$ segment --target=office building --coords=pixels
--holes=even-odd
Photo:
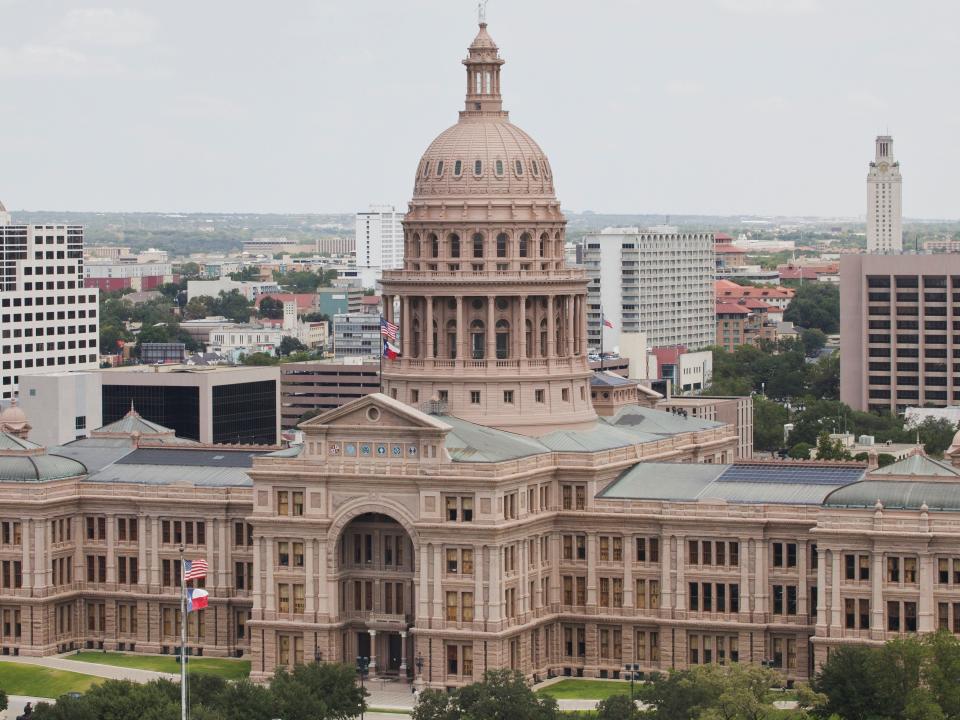
[[[84,287],[95,287],[105,292],[131,288],[137,291],[153,290],[164,284],[173,282],[175,278],[171,263],[165,261],[137,262],[136,258],[120,259],[99,258],[87,260],[84,267]]]
[[[361,357],[378,357],[382,351],[382,341],[379,315],[361,314],[338,314],[333,316],[333,350],[336,358]]]
[[[368,212],[356,213],[355,243],[356,253],[356,266],[363,288],[375,289],[384,271],[403,267],[404,251],[404,236],[401,222],[403,215],[392,206],[373,205]]]
[[[363,289],[357,281],[336,280],[333,287],[324,287],[318,288],[316,301],[317,311],[331,318],[337,314],[359,314],[362,310]]]
[[[83,227],[76,225],[22,225],[0,223],[0,358],[0,393],[3,399],[10,399],[16,391],[20,376],[41,372],[95,369],[98,365],[98,290],[83,287]]]
[[[723,423],[734,428],[738,439],[735,460],[748,460],[753,458],[753,400],[751,396],[700,396],[676,396],[662,399],[655,403],[656,409],[699,419]]]
[[[139,344],[140,356],[140,361],[145,364],[149,364],[182,363],[186,355],[186,348],[185,343],[177,342],[155,343],[148,343],[144,342]]]
[[[875,143],[875,159],[870,164],[867,179],[867,252],[872,253],[898,253],[902,251],[902,180],[898,161],[895,160],[893,152],[893,140],[891,136],[877,136]]]
[[[591,348],[609,351],[620,346],[620,332],[645,332],[650,347],[683,345],[691,349],[699,349],[715,343],[714,276],[716,269],[714,238],[711,233],[679,232],[674,228],[663,228],[664,232],[642,231],[636,228],[608,228],[599,233],[584,236],[584,265],[589,279],[587,304],[588,340]],[[613,326],[604,327],[603,318]]]
[[[350,402],[380,390],[380,359],[358,357],[285,363],[280,365],[281,377],[281,401],[282,425],[284,429],[294,428],[305,413],[318,413],[338,408]]]
[[[29,436],[32,440],[45,446],[61,445],[89,435],[91,431],[102,425],[101,374],[97,371],[55,372],[24,376],[21,380],[18,399],[20,407],[31,420],[33,426]]]
[[[903,413],[907,407],[942,407],[960,404],[960,343],[960,255],[842,255],[840,263],[840,316],[841,400],[855,409]]]
[[[280,435],[280,374],[277,366],[206,367],[179,365],[140,365],[101,370],[103,423],[110,424],[122,418],[133,405],[144,419],[172,429],[178,436],[207,444],[278,444]]]

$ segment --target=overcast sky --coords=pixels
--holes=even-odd
[[[166,0],[159,2],[0,0],[0,197],[10,209],[149,211],[352,212],[372,202],[407,203],[419,157],[434,136],[456,121],[465,85],[461,60],[477,29],[474,0]],[[866,168],[876,135],[890,129],[904,178],[904,213],[910,217],[960,218],[957,170],[960,165],[960,4],[952,0],[591,0],[491,0],[488,11],[489,28],[506,61],[502,92],[512,120],[536,138],[552,161],[561,201],[567,209],[641,213],[864,215]]]

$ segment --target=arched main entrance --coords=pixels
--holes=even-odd
[[[412,644],[409,640],[408,629],[413,625],[415,610],[415,550],[411,538],[401,524],[388,515],[370,512],[358,516],[345,526],[337,541],[335,573],[342,627],[341,640],[342,656],[347,663],[357,657],[369,657],[371,674],[406,677],[411,666]]]

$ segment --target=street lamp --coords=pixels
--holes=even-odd
[[[369,672],[370,658],[358,656],[356,659],[357,672],[360,679],[361,690],[363,691],[364,687],[364,680]],[[364,720],[364,714],[362,711],[361,716],[361,720]]]
[[[323,658],[323,654],[319,647],[315,647],[314,658],[315,663],[320,664]]]
[[[640,665],[636,663],[628,663],[624,665],[630,684],[630,693],[631,701],[634,701],[634,682],[642,679],[642,673],[639,672],[640,668]]]
[[[423,675],[424,659],[421,652],[420,654],[419,650],[414,661],[416,669],[417,681],[422,684],[423,682]]]

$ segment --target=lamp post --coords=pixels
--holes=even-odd
[[[357,672],[360,679],[361,690],[363,691],[364,687],[364,680],[368,673],[369,672],[370,658],[358,656],[356,659]],[[362,711],[361,716],[361,720],[364,720],[365,715]]]
[[[630,684],[630,693],[631,701],[634,701],[635,694],[634,691],[634,684],[636,680],[640,680],[642,676],[640,672],[640,665],[636,663],[628,663],[624,665]]]
[[[419,650],[414,661],[416,669],[417,676],[415,685],[416,684],[423,686],[423,675],[424,659],[421,652],[420,654]]]
[[[319,647],[315,647],[314,660],[316,664],[320,664],[323,659],[323,654]]]

